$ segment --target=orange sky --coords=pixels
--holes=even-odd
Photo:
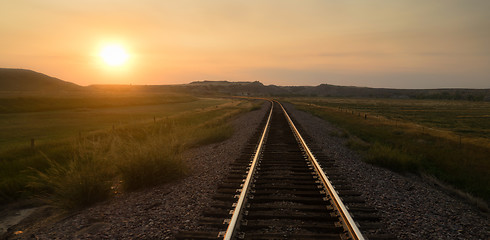
[[[172,1],[150,0],[71,1],[59,0],[15,0],[0,3],[0,67],[27,68],[82,85],[103,83],[142,84],[175,84],[201,80],[260,81],[266,84],[289,85],[317,85],[323,83],[360,86],[406,88],[442,88],[447,87],[490,88],[490,0],[369,0],[361,1],[325,0],[269,0],[265,1],[241,0],[186,0]],[[128,63],[118,67],[110,67],[100,59],[99,52],[104,44],[116,43],[124,46],[129,54]]]

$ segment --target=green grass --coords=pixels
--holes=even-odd
[[[18,113],[0,114],[0,159],[2,159],[2,152],[7,151],[12,148],[26,146],[30,146],[31,139],[35,139],[35,142],[40,144],[51,141],[55,139],[68,138],[80,135],[84,135],[97,130],[110,129],[114,126],[115,128],[128,124],[138,122],[152,122],[154,118],[158,119],[163,118],[184,112],[219,105],[226,102],[222,99],[194,99],[194,101],[179,102],[153,105],[134,106],[103,108],[90,108],[40,112]]]
[[[180,156],[184,149],[225,140],[233,134],[233,129],[228,123],[230,119],[242,112],[250,110],[254,106],[252,102],[221,99],[200,99],[192,102],[180,103],[171,103],[163,105],[97,109],[92,118],[101,117],[107,124],[96,125],[98,120],[80,120],[79,127],[94,128],[81,135],[58,134],[46,131],[49,140],[37,142],[34,150],[24,144],[15,144],[0,153],[0,203],[5,203],[39,194],[50,203],[70,209],[83,207],[111,196],[120,182],[124,189],[131,190],[161,184],[186,175],[187,169]],[[59,131],[70,129],[71,112],[66,110],[58,112],[36,113],[46,116],[58,124]],[[31,119],[35,131],[42,132],[44,122],[39,122],[35,119]],[[113,129],[110,122],[117,119],[125,122],[119,124]],[[30,131],[26,128],[23,133]]]
[[[107,92],[103,93],[76,93],[70,96],[64,95],[45,96],[41,95],[24,96],[20,95],[0,94],[0,114],[8,113],[41,112],[72,109],[86,109],[123,107],[134,106],[156,105],[183,102],[189,102],[197,100],[191,96],[182,94],[162,93],[147,94],[135,93],[114,93]]]
[[[490,138],[488,134],[488,128],[490,119],[482,117],[489,114],[488,103],[477,103],[450,101],[428,101],[416,100],[344,99],[316,98],[310,99],[289,99],[299,108],[312,113],[337,125],[349,133],[348,146],[364,154],[366,161],[378,165],[400,172],[407,172],[431,175],[444,182],[483,199],[488,202],[490,198],[490,160]],[[479,118],[468,118],[456,123],[452,122],[463,114],[469,116],[482,116]],[[468,131],[461,133],[460,128],[464,128]],[[405,111],[409,108],[418,110],[416,111]],[[363,117],[368,114],[367,120]]]
[[[367,151],[366,161],[370,163],[376,164],[399,172],[417,172],[421,165],[420,161],[417,157],[405,152],[399,148],[392,147],[378,142],[376,142],[370,146],[366,149]]]
[[[24,187],[29,181],[28,177],[32,175],[29,168],[43,170],[50,166],[42,153],[58,161],[67,161],[71,158],[71,154],[76,151],[75,143],[78,138],[84,138],[112,131],[113,125],[116,130],[133,125],[142,125],[154,123],[154,120],[160,121],[169,117],[197,112],[207,108],[214,109],[218,106],[227,104],[228,100],[220,99],[194,99],[195,101],[142,106],[135,106],[108,108],[86,109],[82,111],[76,109],[42,112],[0,114],[0,203],[7,202],[32,195],[32,191]],[[35,139],[35,148],[31,150],[30,141],[31,137]]]
[[[387,119],[392,120],[404,121],[422,125],[426,127],[431,127],[450,131],[464,136],[490,138],[490,102],[453,101],[449,100],[409,100],[387,99],[323,98],[310,98],[308,99],[295,99],[298,101],[302,101],[321,106],[330,107],[349,112],[353,111],[357,116],[359,112],[363,117],[365,113],[370,117],[382,116]]]

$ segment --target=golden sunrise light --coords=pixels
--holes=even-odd
[[[116,44],[110,44],[112,45],[107,45],[102,48],[100,52],[100,56],[104,61],[107,64],[111,66],[120,66],[126,63],[128,59],[129,56],[125,49],[121,46]]]

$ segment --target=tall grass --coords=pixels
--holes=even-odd
[[[28,187],[36,189],[38,193],[45,200],[51,204],[70,209],[84,207],[106,199],[110,196],[111,181],[115,173],[111,167],[107,157],[107,150],[102,148],[108,145],[99,141],[85,141],[78,144],[76,151],[66,165],[54,160],[43,154],[47,160],[50,166],[46,171],[32,170],[36,173],[31,178]]]
[[[112,154],[121,181],[123,186],[126,190],[133,190],[153,186],[173,180],[183,176],[186,172],[186,166],[182,161],[181,154],[184,149],[182,142],[176,139],[176,131],[166,124],[166,127],[153,131],[147,129],[143,136],[136,137],[132,135],[121,136],[117,136],[120,143]]]
[[[2,181],[0,185],[0,201],[7,202],[33,194],[38,195],[48,202],[66,209],[75,209],[84,207],[111,197],[116,186],[120,184],[128,191],[153,186],[175,180],[189,174],[186,164],[182,159],[182,153],[187,149],[198,146],[223,141],[230,137],[233,133],[233,128],[229,123],[232,118],[242,112],[250,110],[252,103],[245,101],[237,101],[228,104],[191,111],[149,123],[139,123],[116,128],[112,130],[98,132],[63,143],[59,142],[59,147],[57,151],[51,151],[44,146],[40,146],[36,149],[24,149],[31,152],[26,156],[35,156],[30,160],[23,163],[19,160],[0,161],[0,165],[15,168],[25,168],[29,166],[28,170],[18,171],[9,178],[2,176]]]
[[[23,146],[15,147],[1,153],[0,164],[0,204],[14,201],[20,198],[26,198],[33,194],[32,190],[26,187],[33,173],[32,169],[43,171],[49,168],[51,164],[49,159],[45,157],[50,155],[50,159],[55,159],[61,164],[67,164],[75,150],[75,145],[70,141],[65,140],[63,141],[48,142],[33,149],[29,147]]]
[[[32,189],[25,187],[29,181],[29,177],[33,174],[28,168],[44,171],[51,166],[42,153],[63,166],[74,157],[72,155],[78,147],[77,141],[85,139],[106,138],[110,136],[113,127],[119,134],[123,134],[123,129],[139,128],[147,125],[156,126],[164,119],[168,118],[173,119],[183,114],[191,115],[204,109],[213,110],[235,106],[229,104],[230,100],[222,99],[201,99],[197,101],[135,107],[131,105],[119,108],[97,109],[78,111],[55,111],[19,114],[0,114],[0,142],[0,205],[5,203],[30,196],[34,193]],[[35,138],[35,148],[30,147],[30,138]],[[79,106],[68,104],[71,109]],[[139,135],[144,136],[147,132],[141,131]],[[171,102],[177,99],[173,98],[164,101]],[[135,135],[137,131],[127,131]],[[124,106],[125,101],[117,104]],[[96,102],[92,98],[88,102]],[[143,100],[139,103],[143,104],[147,100]],[[195,100],[193,97],[187,100]],[[157,124],[153,124],[156,119]],[[147,102],[152,103],[151,99]]]
[[[372,163],[394,170],[398,172],[406,172],[404,171],[413,172],[417,172],[421,166],[420,161],[417,157],[410,154],[398,148],[395,148],[388,145],[376,142],[369,146],[366,156],[366,162]]]

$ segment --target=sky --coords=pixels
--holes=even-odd
[[[94,84],[179,84],[205,80],[251,81],[285,86],[325,84],[393,88],[490,88],[490,1],[486,0],[207,0],[91,0],[77,1],[55,0],[0,0],[0,67],[30,69],[84,86]],[[104,62],[99,53],[104,46],[115,44],[124,48],[128,56],[127,61],[119,66],[112,66]]]

